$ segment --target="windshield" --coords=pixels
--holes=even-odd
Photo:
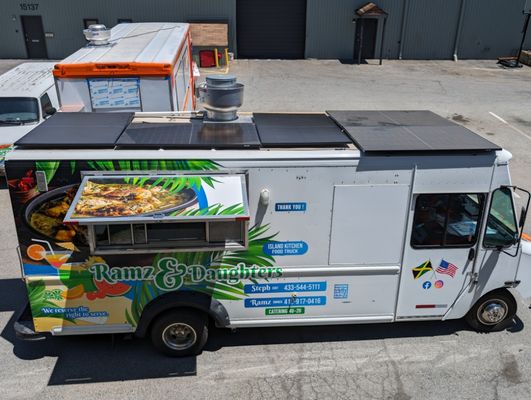
[[[0,124],[20,124],[39,121],[39,109],[37,99],[28,97],[0,97]]]

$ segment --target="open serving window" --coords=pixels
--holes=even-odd
[[[85,176],[64,219],[65,223],[75,223],[87,226],[90,245],[92,254],[116,254],[124,252],[158,252],[232,250],[247,249],[249,214],[246,188],[245,175],[144,175],[109,175]]]

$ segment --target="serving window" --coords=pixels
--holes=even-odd
[[[245,249],[247,240],[246,234],[248,225],[247,221],[239,220],[227,222],[190,222],[168,223],[94,225],[89,228],[89,237],[91,237],[91,246],[93,254],[104,254],[119,253],[131,251],[142,252],[168,252],[192,250],[196,251],[201,250],[209,251],[230,249],[232,250]]]
[[[88,229],[91,252],[95,254],[109,254],[133,251],[142,252],[203,251],[246,248],[249,215],[245,179],[244,175],[221,175],[122,175],[88,176],[84,178],[65,217],[65,222],[86,225]]]

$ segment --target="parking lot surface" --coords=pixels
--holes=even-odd
[[[21,282],[16,251],[17,242],[7,191],[0,190],[0,229],[0,383],[0,399],[22,398],[57,399],[81,398],[102,399],[173,397],[190,399],[217,398],[248,399],[253,398],[338,399],[531,399],[531,315],[524,300],[520,299],[518,318],[506,331],[488,334],[474,333],[461,321],[311,327],[228,330],[214,330],[202,356],[181,359],[165,358],[154,352],[148,342],[124,336],[97,336],[54,338],[45,341],[25,342],[15,339],[13,329],[14,312],[25,303],[25,290]],[[428,109],[468,127],[512,152],[511,167],[514,184],[531,189],[531,68],[508,70],[497,67],[494,61],[385,61],[383,66],[342,64],[337,61],[255,61],[237,60],[230,69],[245,86],[244,111],[321,111],[329,109],[370,109],[393,110]],[[0,73],[20,61],[0,61]]]

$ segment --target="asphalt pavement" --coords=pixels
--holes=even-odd
[[[214,330],[203,354],[183,359],[165,358],[154,352],[148,342],[121,335],[53,338],[45,341],[27,342],[16,340],[13,330],[14,313],[25,303],[25,290],[21,281],[16,252],[17,241],[7,191],[0,192],[0,317],[0,399],[22,398],[59,399],[183,398],[190,399],[404,399],[531,399],[531,315],[526,303],[520,298],[518,317],[505,331],[487,334],[472,332],[463,321],[431,322],[313,327],[245,329],[236,331]],[[237,60],[230,69],[245,86],[244,111],[322,111],[328,109],[428,109],[468,127],[512,152],[511,170],[515,184],[531,189],[531,68],[512,70],[499,68],[494,61],[385,61],[383,66],[342,64],[337,61],[253,61]],[[0,62],[0,72],[17,61]]]

